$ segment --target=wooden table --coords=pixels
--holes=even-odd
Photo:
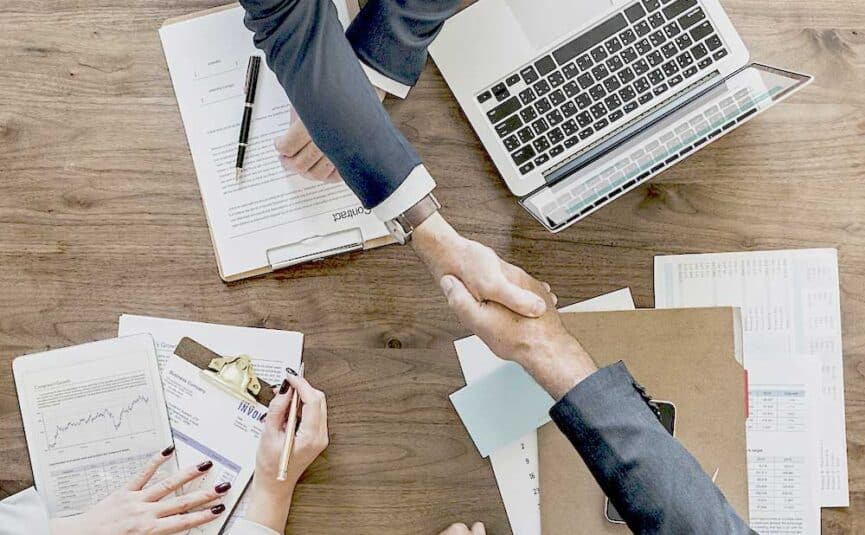
[[[2,497],[32,484],[11,370],[11,359],[20,354],[115,336],[118,314],[128,312],[213,322],[304,331],[314,364],[310,376],[330,393],[332,446],[299,490],[291,524],[315,533],[432,533],[453,520],[485,520],[493,534],[510,532],[489,465],[479,458],[445,396],[463,384],[451,341],[467,334],[448,311],[432,280],[408,250],[397,247],[344,256],[227,286],[219,281],[193,168],[157,33],[163,19],[218,5],[219,0],[126,2],[65,0],[2,0],[0,31],[0,475]],[[560,235],[551,235],[538,226],[508,193],[434,65],[430,64],[408,100],[387,102],[392,116],[421,154],[438,181],[446,217],[466,235],[493,246],[500,254],[553,285],[564,304],[630,285],[639,306],[652,307],[652,257],[657,254],[836,246],[840,252],[851,508],[823,511],[823,533],[865,533],[865,143],[865,8],[860,0],[725,0],[725,6],[757,59],[815,74],[816,82],[799,95]]]

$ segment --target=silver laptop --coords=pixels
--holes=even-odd
[[[811,81],[812,77],[750,62],[748,50],[717,0],[481,0],[449,19],[429,51],[508,186],[523,206],[550,231],[559,232],[791,95]]]

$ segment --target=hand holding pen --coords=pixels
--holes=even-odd
[[[325,395],[313,387],[293,370],[287,370],[287,377],[280,387],[271,403],[264,421],[264,429],[257,454],[255,474],[250,489],[250,504],[245,516],[249,520],[265,525],[281,533],[284,529],[295,485],[304,472],[328,445],[327,408]],[[297,428],[293,436],[285,481],[279,481],[279,461],[284,452],[289,430],[289,417],[291,401],[296,391],[297,397]]]

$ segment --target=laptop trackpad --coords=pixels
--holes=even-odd
[[[504,0],[505,4],[510,8],[532,46],[536,49],[544,49],[564,35],[583,27],[589,22],[610,11],[612,7],[611,0]]]

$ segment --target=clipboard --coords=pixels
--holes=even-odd
[[[250,245],[240,258],[238,251],[229,250],[224,228],[220,233],[214,230],[214,215],[208,208],[208,196],[199,175],[199,185],[211,239],[214,249],[220,278],[227,283],[261,275],[278,270],[344,253],[371,249],[391,244],[396,242],[381,222],[375,219],[354,199],[344,206],[304,218],[303,225],[314,228],[344,220],[358,220],[357,226],[341,228],[331,233],[306,233],[294,237],[283,243],[274,243],[270,240],[258,247]],[[161,35],[169,27],[201,18],[220,14],[228,10],[238,10],[238,25],[241,29],[242,9],[237,2],[169,19],[164,22],[160,30]],[[359,9],[357,0],[333,0],[344,27],[357,15]],[[163,45],[170,72],[172,67],[164,38]],[[192,138],[187,130],[187,136],[192,152]],[[177,85],[172,72],[172,84],[178,92]],[[265,229],[248,234],[255,234],[268,231]],[[196,161],[196,173],[200,171]],[[181,94],[177,92],[179,104]],[[208,180],[213,178],[206,174]]]
[[[222,356],[188,337],[183,337],[175,348],[174,354],[199,368],[203,376],[210,382],[229,394],[241,400],[268,406],[275,396],[273,392],[274,386],[257,377],[249,355],[240,355],[232,357]]]

